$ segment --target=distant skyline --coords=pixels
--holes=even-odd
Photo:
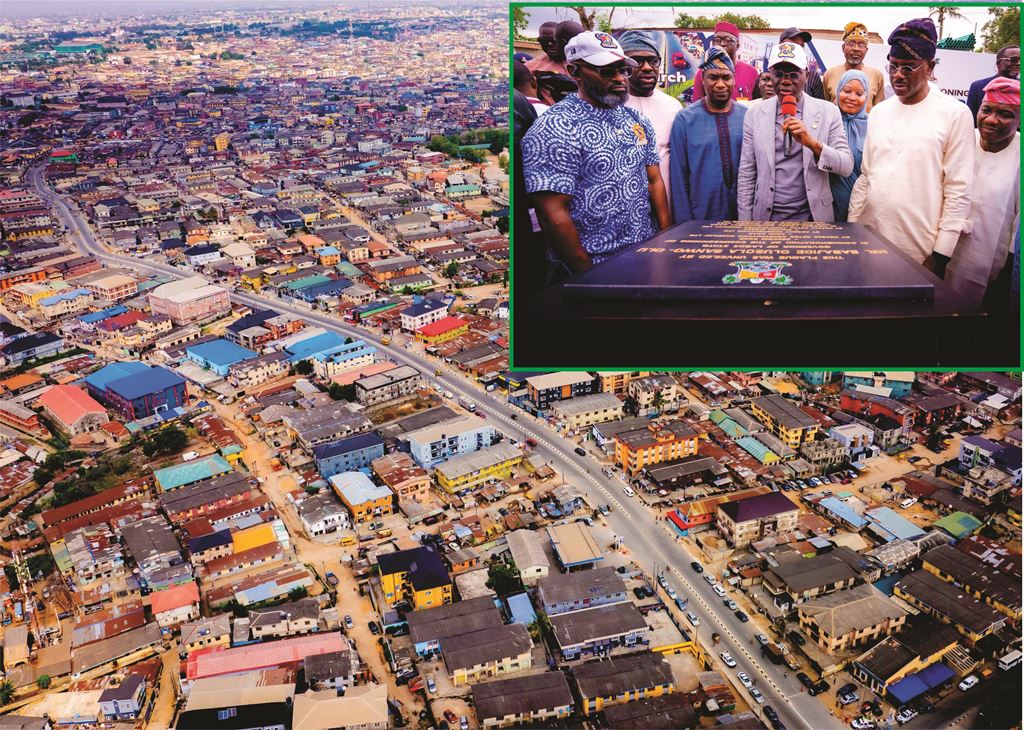
[[[733,12],[745,15],[758,15],[778,29],[795,25],[802,28],[841,30],[848,21],[859,20],[884,38],[905,19],[928,16],[928,7],[922,5],[885,7],[830,4],[819,7],[800,7],[784,8],[785,3],[761,5],[738,3],[714,6],[698,6],[678,5],[655,7],[639,7],[624,3],[615,12],[612,23],[616,28],[635,27],[672,27],[674,16],[682,13],[711,16],[727,12]],[[960,11],[968,20],[946,20],[943,35],[958,37],[974,32],[980,38],[981,29],[989,18],[986,6],[959,6]],[[552,8],[532,7],[527,9],[530,15],[527,33],[534,36],[540,23],[552,20],[577,19],[576,13],[568,9],[568,4],[552,4]],[[599,14],[609,11],[610,7],[596,8]]]
[[[364,10],[372,6],[395,7],[441,5],[489,5],[498,4],[498,0],[430,0],[398,3],[393,0],[48,0],[3,0],[0,11],[0,23],[12,20],[36,17],[87,16],[103,16],[122,15],[128,17],[162,16],[174,14],[193,14],[199,12],[293,10],[352,6]]]

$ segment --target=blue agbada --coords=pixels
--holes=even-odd
[[[835,221],[847,221],[850,201],[853,188],[861,173],[861,165],[867,132],[868,116],[866,108],[870,86],[865,74],[858,70],[847,70],[842,76],[836,88],[837,96],[849,81],[859,81],[865,91],[864,104],[856,114],[848,114],[841,111],[842,120],[851,152],[854,159],[854,168],[852,173],[845,178],[830,174],[830,188],[832,193]]]
[[[738,216],[736,186],[743,133],[743,124],[746,106],[733,102],[729,112],[719,113],[709,111],[704,100],[689,105],[678,113],[673,124],[670,141],[670,184],[674,222],[678,224],[691,220],[736,220]]]

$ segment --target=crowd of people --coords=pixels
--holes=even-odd
[[[1020,47],[1007,45],[996,54],[996,75],[973,83],[967,105],[941,92],[935,84],[937,32],[930,18],[902,22],[889,36],[885,71],[865,64],[869,34],[863,22],[849,22],[843,31],[843,62],[818,75],[808,57],[809,32],[788,27],[772,47],[763,72],[737,58],[741,30],[729,22],[718,23],[694,80],[692,102],[685,105],[659,88],[662,60],[658,42],[648,33],[631,29],[618,35],[586,31],[575,22],[547,23],[539,29],[542,55],[516,54],[513,71],[516,211],[517,268],[517,278],[529,288],[550,284],[588,268],[670,226],[692,220],[858,221],[942,278],[972,302],[1007,308],[1019,253]],[[886,75],[893,95],[886,99]]]

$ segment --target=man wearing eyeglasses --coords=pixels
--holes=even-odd
[[[829,173],[844,177],[852,172],[854,164],[838,106],[805,94],[807,58],[802,46],[787,41],[773,46],[768,63],[776,95],[773,99],[749,107],[745,115],[737,187],[738,220],[773,221],[834,221],[834,213]],[[782,101],[787,95],[795,98],[795,114],[785,116]]]
[[[1009,45],[998,49],[996,56],[996,75],[978,80],[971,84],[967,100],[967,104],[971,111],[972,117],[976,122],[977,117],[984,95],[984,91],[987,85],[996,78],[1018,79],[1020,75],[1020,48],[1016,45]]]
[[[628,95],[628,77],[638,67],[611,35],[603,32],[583,32],[566,44],[567,67],[580,89],[542,114],[522,139],[523,165],[527,191],[531,195],[552,255],[551,283],[566,273],[586,270],[626,247],[649,238],[670,225],[669,207],[659,168],[659,159],[654,129],[646,116],[624,105]]]
[[[618,39],[626,56],[638,64],[628,79],[629,95],[625,103],[627,107],[634,109],[648,118],[654,129],[660,161],[659,166],[667,197],[671,200],[669,173],[669,141],[675,116],[683,108],[679,101],[657,88],[661,71],[661,58],[658,46],[650,35],[641,31],[630,30],[623,33]]]
[[[544,80],[552,75],[563,76],[568,74],[565,63],[564,49],[569,39],[583,30],[582,26],[573,21],[564,21],[560,24],[550,21],[542,24],[538,30],[538,41],[545,54],[533,58],[526,62],[527,68],[537,77],[539,89],[538,96],[544,104],[553,105],[556,101]]]
[[[750,64],[737,60],[737,54],[739,47],[740,32],[737,26],[728,22],[718,22],[715,27],[710,45],[723,49],[732,60],[735,71],[732,99],[748,100],[753,98],[753,94],[759,75],[757,69]],[[702,80],[702,73],[699,69],[695,75],[691,99],[695,102],[703,98],[705,92]]]
[[[845,25],[842,48],[845,60],[844,64],[828,68],[823,77],[825,99],[834,103],[838,96],[837,85],[844,74],[851,70],[859,70],[866,75],[870,87],[867,91],[867,111],[885,99],[884,77],[880,69],[864,64],[868,49],[868,30],[864,24],[857,22],[851,22]]]
[[[968,107],[932,88],[928,82],[935,68],[937,34],[933,22],[926,17],[905,22],[890,34],[887,70],[895,96],[876,105],[869,116],[860,177],[852,190],[848,220],[863,223],[942,278],[962,232],[969,232],[970,199],[973,181],[974,131]]]

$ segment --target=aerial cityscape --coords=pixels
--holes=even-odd
[[[508,7],[482,3],[358,6],[282,3],[139,3],[16,5],[0,26],[0,730],[99,729],[655,728],[1009,728],[1021,725],[1021,377],[1019,372],[806,371],[529,371],[510,369]]]

